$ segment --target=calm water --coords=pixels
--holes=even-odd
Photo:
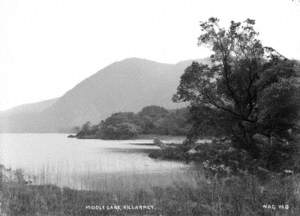
[[[16,169],[20,168],[32,179],[35,184],[55,184],[61,186],[65,186],[77,189],[102,190],[130,190],[140,188],[145,188],[155,186],[167,186],[180,181],[189,181],[188,172],[189,166],[183,163],[155,160],[148,157],[148,152],[159,148],[155,146],[140,145],[144,143],[151,143],[153,140],[135,140],[117,141],[95,140],[83,140],[68,138],[66,134],[0,134],[0,163],[4,165],[8,168]]]

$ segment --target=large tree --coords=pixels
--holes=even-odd
[[[225,136],[230,140],[231,147],[248,152],[252,159],[263,161],[263,167],[273,170],[278,169],[283,164],[288,163],[297,149],[297,142],[296,137],[299,129],[297,125],[299,121],[299,64],[295,61],[287,59],[272,48],[263,46],[254,27],[255,21],[250,19],[243,22],[231,22],[228,28],[220,27],[218,18],[210,18],[209,20],[200,24],[202,32],[199,38],[199,45],[207,45],[213,52],[210,58],[211,64],[200,64],[195,62],[187,68],[181,78],[174,100],[178,102],[182,101],[190,103],[190,108],[194,116],[193,127],[190,137],[196,139],[201,135],[200,131],[208,125],[215,125],[220,135]],[[206,120],[202,120],[205,112]]]

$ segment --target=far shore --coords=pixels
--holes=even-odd
[[[167,135],[148,134],[141,134],[136,137],[131,139],[120,139],[123,140],[150,140],[157,139],[167,141],[181,142],[185,140],[186,137],[185,136]],[[68,136],[70,138],[87,139],[100,139],[94,136],[95,135],[81,137],[79,138],[76,135],[72,134]]]

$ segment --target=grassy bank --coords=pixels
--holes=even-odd
[[[62,188],[52,185],[28,185],[20,179],[16,182],[12,182],[2,181],[0,194],[1,202],[1,215],[14,216],[65,216],[98,215],[168,215],[172,216],[217,215],[223,216],[242,215],[240,216],[261,215],[267,216],[276,215],[300,215],[300,191],[299,183],[300,177],[295,175],[284,177],[274,175],[263,181],[259,180],[255,177],[251,175],[246,175],[237,177],[229,176],[220,178],[216,176],[209,175],[203,171],[198,170],[193,172],[194,186],[181,183],[175,184],[171,187],[156,187],[146,190],[137,190],[129,192],[119,191],[112,192],[90,191],[74,190],[67,188]],[[117,210],[118,206],[123,210]]]

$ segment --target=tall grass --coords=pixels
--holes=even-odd
[[[62,188],[52,185],[26,185],[24,181],[12,182],[2,181],[0,194],[1,204],[1,215],[12,216],[50,216],[109,215],[151,215],[186,216],[202,215],[213,216],[252,216],[256,215],[271,216],[296,216],[300,215],[300,175],[282,176],[269,174],[268,178],[263,180],[259,179],[255,176],[249,174],[241,176],[221,176],[208,174],[201,170],[193,170],[191,174],[194,184],[188,184],[183,182],[179,182],[170,187],[153,187],[147,190],[139,189],[128,191],[113,191],[109,192],[93,191],[75,190],[67,188]],[[135,206],[144,205],[153,205],[156,209],[130,210],[124,210],[120,211],[110,210],[93,210],[86,207],[89,206],[104,206],[119,205],[131,205]]]

